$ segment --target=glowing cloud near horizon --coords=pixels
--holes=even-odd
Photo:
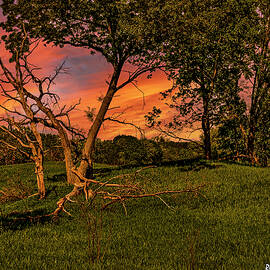
[[[111,67],[100,54],[90,55],[88,49],[79,48],[75,48],[68,46],[61,48],[50,46],[44,46],[41,44],[34,52],[30,59],[31,63],[41,68],[40,74],[45,75],[50,75],[56,67],[65,61],[66,74],[61,74],[56,80],[52,90],[61,97],[61,103],[69,105],[73,104],[81,100],[81,102],[77,109],[71,115],[71,120],[74,126],[81,128],[87,131],[91,125],[90,121],[88,120],[84,111],[89,107],[98,109],[100,105],[97,98],[105,94],[107,87],[106,81],[109,77],[111,72]],[[160,102],[160,92],[170,87],[170,83],[162,72],[155,72],[150,80],[146,75],[140,77],[137,81],[137,85],[140,90],[130,84],[119,91],[111,104],[111,108],[118,108],[110,111],[116,113],[125,112],[120,119],[131,122],[145,130],[147,138],[156,134],[153,131],[145,128],[144,116],[147,112],[151,111],[153,106],[161,107],[165,113],[163,117],[168,117],[168,107],[162,102]],[[120,134],[125,134],[134,135],[138,134],[134,127],[106,121],[100,131],[99,136],[102,139],[111,139]],[[0,56],[8,61],[8,54],[5,50],[2,43]],[[0,97],[0,103],[4,101],[3,97]]]

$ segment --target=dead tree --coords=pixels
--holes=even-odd
[[[162,197],[162,195],[174,195],[186,193],[189,193],[195,197],[200,196],[207,200],[207,198],[203,195],[201,191],[207,184],[203,184],[192,187],[191,186],[181,190],[146,191],[139,182],[136,182],[137,176],[145,169],[155,168],[155,166],[149,166],[140,169],[132,173],[124,174],[115,176],[103,182],[93,179],[88,179],[81,175],[78,169],[74,168],[72,171],[78,178],[81,182],[74,183],[74,187],[72,191],[58,200],[56,209],[52,212],[43,216],[37,216],[36,219],[47,217],[58,218],[60,213],[63,212],[70,216],[73,216],[65,208],[66,202],[77,203],[76,198],[79,195],[83,193],[85,200],[92,202],[99,197],[102,201],[102,207],[98,210],[102,211],[113,204],[119,203],[123,206],[126,216],[127,214],[126,202],[133,199],[140,199],[152,197],[159,199],[169,208],[171,208]],[[111,182],[113,181],[119,181],[117,182]],[[34,217],[28,217],[31,219]]]
[[[14,118],[2,118],[0,122],[6,122],[10,128],[9,128],[4,125],[0,126],[0,129],[6,133],[10,137],[13,139],[13,143],[8,141],[0,138],[0,142],[13,151],[17,151],[24,155],[29,159],[33,161],[35,165],[35,172],[37,181],[38,193],[40,200],[44,198],[46,194],[45,184],[44,177],[44,152],[43,145],[40,133],[37,130],[37,125],[32,125],[30,129],[25,128],[24,124],[20,122],[16,122]],[[34,139],[31,138],[29,131],[32,131],[32,136],[33,134]]]
[[[40,132],[38,130],[36,118],[37,112],[24,94],[23,89],[29,82],[29,76],[22,71],[21,66],[21,56],[23,53],[24,39],[20,47],[15,49],[14,52],[15,63],[13,73],[4,63],[0,57],[0,69],[1,73],[0,82],[0,87],[1,93],[6,99],[4,104],[0,106],[3,109],[11,116],[1,119],[14,129],[16,133],[2,125],[1,129],[9,135],[23,148],[29,149],[31,152],[24,151],[19,147],[2,140],[5,145],[11,149],[19,151],[35,162],[35,172],[37,179],[38,193],[41,199],[45,197],[46,190],[44,180],[44,152],[42,140]],[[14,109],[10,109],[6,106],[8,102],[14,102]],[[34,139],[33,140],[24,127],[29,127]],[[32,53],[29,51],[28,56]]]
[[[107,85],[105,94],[95,119],[89,128],[86,140],[82,152],[82,157],[78,169],[83,176],[91,177],[92,166],[93,162],[93,151],[96,138],[107,114],[113,100],[117,95],[121,89],[128,85],[133,84],[136,88],[136,80],[141,76],[145,74],[150,74],[158,68],[165,67],[159,59],[160,53],[158,47],[163,44],[162,40],[159,35],[155,38],[152,29],[147,27],[143,29],[137,25],[148,26],[149,18],[151,18],[151,25],[153,25],[152,19],[157,16],[143,16],[149,13],[148,1],[143,2],[123,1],[120,3],[113,1],[104,5],[101,1],[74,1],[66,1],[63,6],[62,1],[49,1],[38,3],[35,1],[29,1],[11,2],[5,1],[5,5],[2,5],[3,11],[6,15],[6,22],[2,23],[2,28],[12,36],[4,39],[10,47],[14,42],[14,36],[21,36],[26,32],[32,37],[40,37],[47,43],[52,43],[57,46],[71,45],[71,46],[88,49],[90,53],[100,53],[111,67],[112,72],[110,78],[106,81]],[[160,25],[160,20],[157,18],[157,25]],[[24,23],[25,27],[21,28]],[[57,10],[61,10],[60,14]]]
[[[73,183],[74,176],[71,171],[74,166],[70,141],[69,134],[76,136],[83,137],[82,133],[79,129],[72,128],[70,123],[69,114],[78,106],[80,102],[70,106],[59,106],[59,96],[51,91],[55,80],[60,73],[67,72],[64,68],[64,63],[57,67],[51,76],[42,77],[37,74],[37,67],[29,63],[28,59],[38,44],[38,41],[33,41],[32,49],[24,52],[24,43],[29,41],[25,35],[18,49],[11,51],[14,63],[11,67],[4,63],[0,57],[0,68],[2,71],[0,82],[1,91],[7,102],[12,101],[21,106],[22,110],[14,109],[9,109],[7,106],[1,105],[4,110],[22,120],[25,125],[28,124],[33,134],[36,139],[39,150],[34,152],[40,153],[38,159],[42,161],[38,163],[38,169],[35,171],[43,172],[43,149],[41,137],[37,127],[38,124],[56,130],[61,140],[61,145],[64,151],[68,183]]]

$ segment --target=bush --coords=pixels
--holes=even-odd
[[[94,162],[115,165],[132,165],[155,164],[162,162],[162,150],[158,143],[150,140],[138,140],[136,137],[124,135],[120,135],[115,137],[112,141],[108,140],[105,141],[97,140],[94,155]]]

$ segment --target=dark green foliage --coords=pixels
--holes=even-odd
[[[108,140],[102,141],[99,139],[96,140],[94,155],[93,153],[93,156],[95,161],[99,163],[108,164],[114,164],[114,162],[116,162],[115,158],[116,152],[114,148],[114,146],[111,140]]]
[[[260,117],[257,122],[257,131],[255,143],[255,150],[258,157],[261,165],[266,166],[269,164],[270,158],[270,106],[270,93],[268,97],[268,98],[265,102]]]
[[[144,139],[143,141],[142,139],[142,143],[145,153],[145,155],[143,159],[145,163],[157,164],[160,164],[163,160],[164,156],[164,152],[161,145],[157,142],[153,140]]]
[[[42,38],[47,43],[53,43],[62,47],[67,44],[76,47],[81,47],[88,48],[91,53],[99,52],[106,58],[107,62],[112,64],[114,68],[122,66],[127,60],[133,62],[140,62],[144,60],[137,56],[147,57],[152,46],[151,37],[146,35],[142,38],[139,38],[140,31],[138,23],[140,19],[139,14],[144,14],[151,7],[147,1],[116,1],[108,0],[84,1],[76,0],[72,1],[50,0],[45,2],[38,0],[17,1],[3,0],[2,7],[3,13],[6,17],[6,22],[0,26],[11,35],[3,36],[7,49],[14,52],[14,47],[22,40],[23,32],[22,25],[24,25],[25,30],[33,38]],[[28,42],[25,46],[25,50],[29,49]]]
[[[234,158],[232,159],[251,161],[248,151],[249,120],[249,116],[246,112],[246,106],[239,106],[239,104],[233,104],[236,105],[233,110],[227,112],[221,120],[219,125],[214,129],[212,131],[211,136],[214,158]],[[264,105],[261,109],[260,117],[258,117],[255,127],[256,131],[256,135],[254,141],[254,150],[258,160],[258,165],[267,166],[270,158],[270,136],[269,138],[270,130],[270,104],[268,100],[264,100]],[[230,108],[233,108],[232,104]]]
[[[226,140],[219,145],[224,147],[222,156],[230,151],[230,155],[246,155],[252,163],[267,164],[266,151],[268,143],[263,138],[267,139],[269,118],[265,117],[265,112],[269,110],[269,58],[270,45],[269,28],[270,9],[268,1],[262,0],[237,1],[233,0],[219,1],[206,0],[198,1],[172,1],[166,2],[165,7],[155,10],[162,18],[169,9],[171,16],[158,27],[166,31],[160,31],[164,42],[161,48],[163,61],[170,64],[167,69],[169,78],[173,80],[173,87],[161,93],[165,103],[176,113],[167,121],[160,121],[161,111],[155,107],[146,117],[149,126],[156,128],[168,136],[182,138],[178,134],[186,127],[198,127],[199,121],[203,132],[202,140],[206,158],[211,158],[211,131],[213,127],[220,128],[220,138]]]
[[[115,137],[112,141],[110,140],[100,141],[102,140],[97,140],[94,154],[94,158],[95,162],[104,164],[119,165],[129,165],[158,164],[162,163],[187,159],[193,159],[202,156],[202,151],[194,146],[190,143],[179,143],[163,139],[162,137],[158,137],[151,140],[147,139],[143,139],[139,140],[136,137],[124,135],[120,135]]]
[[[11,164],[15,164],[29,162],[31,161],[25,157],[25,155],[18,153],[12,150],[10,150],[5,146],[2,144],[0,144],[0,165]]]
[[[128,163],[135,165],[142,163],[146,154],[146,150],[143,146],[142,142],[137,139],[136,137],[123,135],[118,135],[120,136],[116,136],[113,140],[113,144],[114,144],[117,151],[116,152],[115,158],[119,164],[120,165],[125,165]]]
[[[97,140],[94,155],[94,160],[100,163],[116,165],[130,165],[153,164],[157,164],[161,162],[163,153],[161,147],[157,142],[150,140],[145,139],[143,140],[138,140],[136,137],[124,135],[120,135],[115,137],[112,141],[103,141]]]
[[[164,139],[163,137],[156,137],[155,136],[154,141],[156,141],[160,147],[162,151],[162,162],[167,163],[179,161],[184,160],[200,158],[203,156],[203,152],[201,148],[199,148],[195,145],[193,143],[185,142],[176,142]]]
[[[214,159],[223,159],[221,158],[230,159],[237,159],[239,160],[242,155],[245,155],[245,143],[242,137],[242,135],[238,125],[234,125],[236,121],[227,121],[227,122],[217,128],[212,130],[211,133],[211,137],[213,156]]]
[[[164,129],[169,134],[176,136],[178,131],[182,131],[186,127],[198,127],[199,122],[204,135],[203,140],[203,145],[205,152],[205,157],[211,160],[211,148],[210,131],[213,126],[218,124],[226,109],[225,104],[230,102],[232,96],[236,95],[240,90],[237,83],[241,75],[241,68],[244,57],[245,35],[246,29],[242,26],[250,27],[253,21],[249,18],[256,13],[252,1],[216,1],[203,1],[171,1],[167,4],[170,8],[173,14],[179,14],[175,17],[170,17],[165,24],[172,24],[168,31],[164,37],[165,42],[162,49],[164,60],[168,65],[168,77],[173,80],[174,84],[172,88],[161,93],[165,102],[175,113],[173,117],[165,123],[154,120],[161,112],[154,108],[153,112],[148,115],[148,123]]]

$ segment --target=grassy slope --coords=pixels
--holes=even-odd
[[[125,216],[122,206],[115,206],[103,214],[104,225],[103,230],[104,234],[102,246],[108,246],[102,263],[95,265],[88,264],[87,231],[84,219],[80,213],[80,208],[76,205],[69,206],[69,210],[73,215],[73,219],[64,215],[58,222],[47,222],[40,224],[15,223],[10,227],[6,225],[17,214],[13,211],[25,212],[31,210],[36,214],[48,213],[55,208],[55,202],[70,189],[63,181],[64,168],[62,163],[47,163],[47,186],[56,188],[45,201],[38,201],[35,197],[25,200],[1,205],[0,236],[0,269],[7,269],[186,269],[192,265],[197,269],[264,269],[266,263],[270,263],[270,213],[269,209],[270,169],[254,168],[245,166],[222,164],[194,164],[189,167],[178,166],[166,167],[161,167],[144,171],[144,176],[141,180],[146,188],[150,187],[155,190],[170,189],[182,189],[189,185],[207,183],[206,187],[203,192],[207,199],[201,197],[195,198],[187,194],[179,195],[173,198],[163,197],[175,210],[170,210],[160,200],[153,198],[134,201],[127,203],[128,216]],[[26,165],[8,166],[0,167],[0,188],[10,178],[21,180],[35,183],[31,164]],[[99,172],[105,178],[131,170],[115,170],[111,171]],[[111,241],[105,241],[109,234]]]

